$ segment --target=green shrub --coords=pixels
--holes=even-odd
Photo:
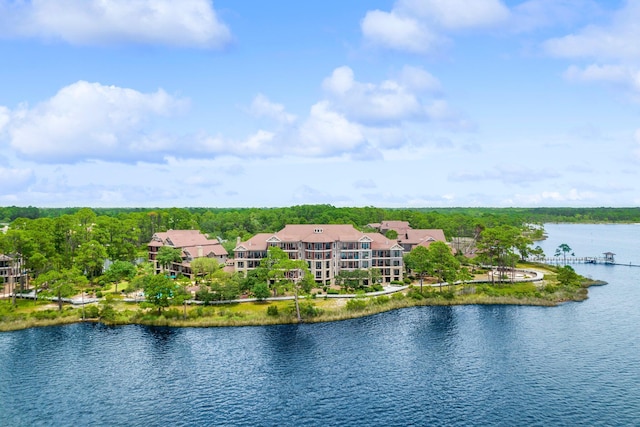
[[[455,292],[451,290],[448,290],[442,293],[442,297],[447,300],[451,300],[455,298]]]
[[[347,301],[346,305],[346,309],[349,311],[360,311],[365,309],[367,304],[367,301],[363,299],[359,298],[352,298]]]
[[[374,304],[379,305],[384,305],[390,302],[390,298],[388,296],[384,295],[380,296],[379,296],[373,300]]]
[[[102,298],[103,296],[102,290],[101,292],[100,290],[96,292],[96,298]]]
[[[39,320],[51,319],[55,319],[59,316],[59,312],[55,310],[49,309],[46,310],[36,311],[31,314],[31,318],[32,317]]]
[[[87,318],[98,318],[100,314],[100,312],[99,308],[95,305],[90,305],[85,307],[84,311],[86,319]]]
[[[105,304],[100,311],[100,319],[109,322],[111,322],[115,320],[117,316],[117,313],[115,309],[111,305],[107,304]]]
[[[391,299],[394,300],[402,300],[406,297],[405,296],[402,292],[396,292],[392,294]]]
[[[325,292],[328,294],[336,295],[340,293],[339,290],[330,288]]]
[[[412,288],[407,292],[407,296],[410,298],[417,300],[420,300],[424,298],[424,296],[418,289],[414,288]]]
[[[275,305],[269,305],[267,308],[267,315],[272,316],[278,316],[279,312],[278,311],[278,307]]]

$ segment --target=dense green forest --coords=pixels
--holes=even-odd
[[[622,208],[426,208],[398,209],[367,207],[356,208],[350,207],[339,208],[329,205],[303,205],[280,208],[92,208],[94,215],[135,221],[140,229],[142,240],[148,239],[153,232],[169,229],[196,228],[226,240],[238,236],[245,237],[260,232],[275,232],[286,224],[309,223],[337,223],[352,224],[357,227],[385,220],[408,220],[413,228],[442,228],[447,236],[472,236],[478,226],[485,228],[503,224],[518,226],[527,223],[561,222],[568,223],[629,222],[640,222],[640,207]],[[0,208],[0,223],[10,223],[18,218],[33,219],[45,218],[54,219],[75,214],[87,208],[46,208],[9,206]]]

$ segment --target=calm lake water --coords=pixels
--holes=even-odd
[[[0,426],[138,425],[143,426],[243,425],[252,426],[403,426],[407,425],[596,426],[640,425],[640,280],[640,269],[627,266],[575,265],[580,273],[610,282],[607,286],[591,288],[589,300],[553,308],[504,306],[426,307],[412,308],[349,321],[313,325],[204,329],[177,329],[134,326],[115,327],[87,324],[27,330],[0,334]],[[606,251],[616,252],[618,261],[640,263],[640,225],[548,225],[549,239],[541,244],[550,255],[560,243],[569,243],[577,256],[597,256]]]

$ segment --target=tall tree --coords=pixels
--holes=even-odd
[[[110,282],[115,283],[115,291],[117,292],[118,283],[122,282],[123,280],[132,281],[136,274],[136,267],[133,263],[126,261],[114,261],[109,267],[105,273],[105,278]]]
[[[179,286],[172,280],[163,275],[154,275],[150,276],[147,276],[144,280],[143,288],[146,302],[149,305],[158,309],[158,314],[161,314],[163,309],[170,306],[172,300],[179,292]]]
[[[104,246],[95,240],[91,240],[79,246],[75,260],[75,264],[86,274],[88,278],[93,278],[102,274],[104,263],[107,258],[107,252]]]
[[[567,254],[571,253],[571,256],[575,256],[573,252],[572,253],[572,249],[567,243],[563,243],[558,246],[558,247],[555,252],[555,256],[557,257],[561,255],[563,255],[563,260],[565,265],[567,264],[566,260]]]
[[[511,262],[511,257],[515,252],[517,241],[521,234],[520,230],[516,227],[508,225],[502,225],[494,227],[483,229],[477,244],[477,248],[480,254],[481,260],[489,263],[492,267],[497,266],[499,276],[503,276],[506,266]],[[492,274],[492,283],[495,283],[495,274]]]
[[[201,257],[193,260],[190,264],[192,273],[195,278],[202,277],[207,281],[211,281],[214,275],[221,269],[221,265],[216,259],[212,258],[205,257]]]
[[[289,259],[288,255],[280,247],[271,247],[267,250],[276,261],[272,266],[269,275],[277,284],[284,285],[289,284],[293,286],[295,307],[298,322],[302,322],[299,303],[299,292],[303,289],[304,279],[309,273],[306,261]]]
[[[438,241],[430,244],[427,251],[429,268],[429,273],[437,278],[440,285],[440,289],[442,289],[442,283],[445,282],[450,286],[458,279],[461,266],[459,261],[454,256],[449,246],[443,242]]]
[[[163,246],[159,248],[156,258],[158,262],[163,268],[163,270],[167,270],[173,263],[177,263],[181,262],[182,258],[180,249],[167,246]]]
[[[423,281],[426,276],[428,276],[431,270],[430,265],[429,251],[425,246],[415,246],[409,253],[405,255],[404,260],[406,267],[419,277],[420,281],[420,291],[422,294],[423,288]]]

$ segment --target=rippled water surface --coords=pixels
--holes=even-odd
[[[0,426],[69,425],[139,425],[143,426],[242,425],[264,426],[287,425],[461,425],[640,425],[640,331],[640,269],[626,266],[576,265],[578,272],[610,282],[607,286],[591,288],[589,300],[553,308],[501,306],[432,307],[411,308],[355,320],[315,325],[195,329],[152,328],[137,326],[115,327],[87,324],[27,330],[0,334]],[[568,243],[578,256],[594,256],[610,249],[622,262],[640,261],[637,243],[640,239],[640,225],[549,225],[550,238],[542,244],[549,254],[561,243]]]

